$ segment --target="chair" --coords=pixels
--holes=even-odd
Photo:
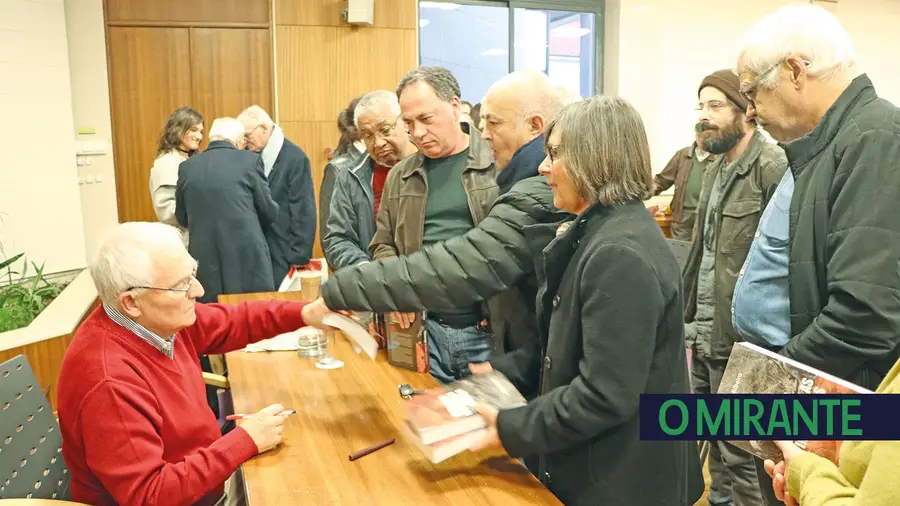
[[[0,365],[0,499],[14,498],[70,500],[69,486],[70,476],[63,460],[61,433],[57,420],[25,356],[19,355]]]

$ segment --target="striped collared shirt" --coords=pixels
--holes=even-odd
[[[150,344],[171,359],[174,359],[174,342],[177,335],[172,335],[168,340],[161,337],[136,322],[113,307],[103,304],[104,310],[110,319],[122,327],[130,331]]]

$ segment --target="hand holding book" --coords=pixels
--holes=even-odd
[[[489,448],[502,447],[497,430],[497,421],[499,410],[487,404],[481,403],[476,403],[475,410],[485,422],[485,430],[482,436],[478,439],[472,442],[469,448],[470,451],[478,451]]]
[[[765,469],[767,473],[773,480],[773,490],[777,499],[783,502],[788,506],[800,506],[796,499],[789,495],[786,478],[792,457],[804,452],[791,441],[779,441],[774,442],[783,453],[783,460],[777,463],[771,460],[765,460]]]

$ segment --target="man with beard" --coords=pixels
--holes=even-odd
[[[739,78],[732,70],[720,70],[704,78],[699,89],[699,115],[702,148],[720,157],[707,168],[703,180],[694,231],[695,240],[684,271],[686,300],[685,337],[692,350],[692,383],[696,393],[716,393],[733,344],[741,339],[732,326],[731,299],[739,272],[748,253],[761,214],[787,168],[786,158],[781,148],[768,142],[766,138],[746,116],[747,102],[739,92]],[[722,442],[711,442],[709,466],[711,477],[709,500],[710,505],[763,505],[752,455]]]

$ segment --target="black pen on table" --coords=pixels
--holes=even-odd
[[[349,455],[349,460],[354,461],[365,456],[370,454],[394,443],[396,439],[392,438],[387,440],[368,447],[353,453]]]

